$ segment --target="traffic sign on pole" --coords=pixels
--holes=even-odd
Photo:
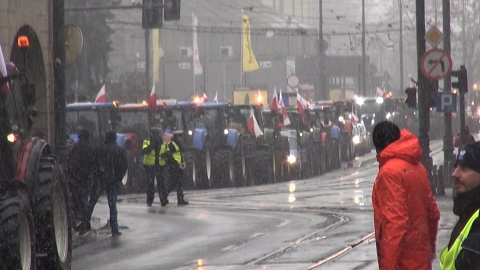
[[[433,47],[437,47],[443,40],[443,34],[436,26],[432,26],[426,34],[425,36],[425,40]]]
[[[434,80],[438,80],[442,79],[449,74],[452,68],[452,61],[450,56],[442,49],[435,48],[426,52],[422,57],[420,62],[422,73],[428,78]]]

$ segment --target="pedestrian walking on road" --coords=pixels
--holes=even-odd
[[[372,202],[374,210],[375,235],[379,269],[413,269],[418,270],[425,269],[432,270],[432,261],[435,257],[437,230],[440,214],[430,186],[427,170],[420,162],[422,155],[422,151],[418,139],[411,133],[403,128],[402,132],[393,122],[381,121],[374,127],[372,135],[380,168],[373,187],[372,196]]]
[[[463,134],[462,139],[460,139],[461,135],[459,132],[454,138],[453,143],[455,148],[458,148],[458,152],[456,153],[460,153],[461,150],[465,145],[474,143],[475,142],[475,138],[474,137],[471,133],[469,128],[468,125],[465,125],[463,129]]]
[[[155,178],[157,181],[157,188],[159,195],[161,206],[165,206],[169,203],[167,195],[166,183],[166,179],[165,175],[166,171],[166,160],[161,155],[167,151],[167,144],[162,139],[162,130],[157,127],[152,127],[150,130],[150,138],[144,141],[142,147],[142,151],[144,155],[143,163],[147,174],[147,187],[146,191],[147,199],[147,206],[151,206],[154,200],[155,188]]]
[[[454,199],[453,213],[460,218],[454,227],[451,236],[448,246],[443,249],[440,256],[440,265],[442,270],[449,270],[453,269],[460,270],[480,270],[480,221],[479,217],[480,205],[480,142],[476,142],[472,144],[467,144],[460,152],[457,158],[455,169],[452,174],[457,194]]]
[[[94,148],[90,141],[89,131],[81,128],[78,132],[78,142],[74,144],[69,156],[68,168],[69,180],[72,191],[72,208],[75,220],[75,226],[85,217],[90,189],[92,182],[92,177],[95,167],[94,152],[93,154]]]
[[[170,183],[169,192],[176,188],[177,198],[177,205],[187,205],[189,202],[184,199],[183,186],[183,170],[187,167],[183,159],[182,151],[183,135],[183,131],[177,130],[173,135],[173,140],[168,143],[168,150],[165,154],[169,176]]]
[[[107,194],[108,205],[110,210],[110,218],[109,223],[111,230],[112,236],[117,236],[122,234],[119,231],[117,218],[118,214],[116,205],[117,201],[117,195],[120,189],[120,184],[127,170],[128,165],[127,160],[127,153],[125,149],[116,144],[116,133],[112,131],[107,131],[105,143],[95,149],[95,158],[97,162],[97,170],[94,176],[95,185],[91,191],[86,214],[85,219],[82,221],[80,234],[83,234],[91,229],[90,224],[90,220],[97,202],[104,189]]]

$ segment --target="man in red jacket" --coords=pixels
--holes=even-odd
[[[383,270],[411,270],[432,269],[432,261],[435,257],[437,230],[440,214],[435,200],[432,194],[427,171],[420,161],[422,157],[422,151],[418,139],[411,133],[403,128],[402,132],[393,122],[382,121],[375,126],[372,135],[380,168],[373,187],[372,196],[372,202],[374,210],[375,233],[379,268]]]

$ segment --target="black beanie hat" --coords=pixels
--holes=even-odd
[[[464,149],[460,151],[456,161],[456,165],[460,164],[461,165],[470,169],[474,170],[479,173],[480,173],[480,142],[476,142],[472,144],[465,145]]]
[[[379,153],[386,147],[391,143],[399,139],[400,137],[400,130],[398,126],[393,123],[389,121],[382,121],[377,123],[374,128],[372,133],[373,143],[376,149],[377,153]]]

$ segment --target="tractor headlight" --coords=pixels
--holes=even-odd
[[[188,130],[188,134],[190,137],[193,133],[192,130]]]
[[[8,141],[13,143],[13,142],[17,141],[19,136],[17,134],[13,133],[7,135],[7,139]]]
[[[224,129],[224,134],[227,135],[228,135],[229,131],[228,129]]]
[[[303,135],[302,131],[301,133],[300,131],[299,136],[302,137]]]
[[[296,157],[292,155],[289,155],[287,158],[287,162],[291,164],[295,163],[296,161]]]
[[[360,142],[360,137],[357,135],[355,135],[352,139],[353,143],[355,144],[359,144]]]

